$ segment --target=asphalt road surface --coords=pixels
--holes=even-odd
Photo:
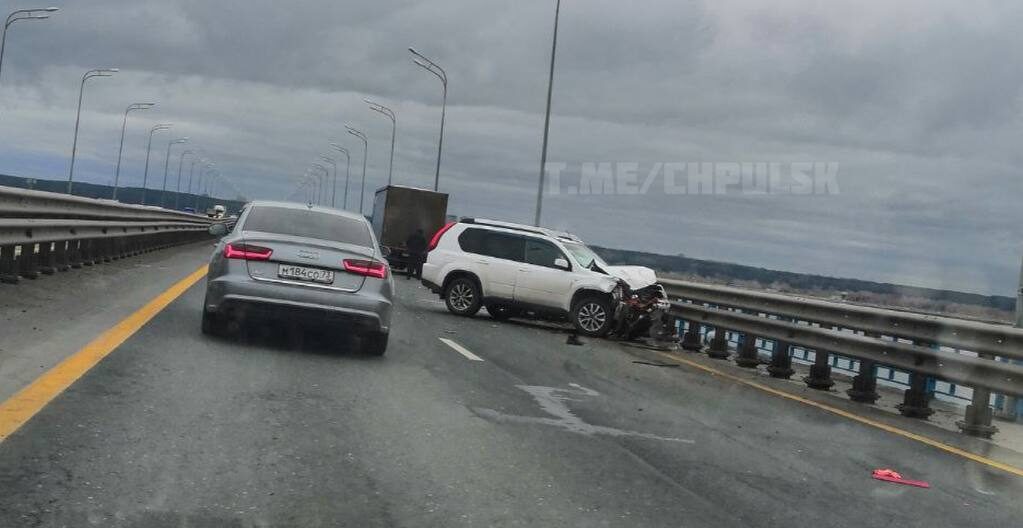
[[[0,445],[0,526],[262,527],[321,526],[468,526],[907,527],[1018,526],[1023,516],[1023,479],[865,425],[689,368],[648,365],[665,359],[633,346],[597,340],[570,347],[562,330],[534,322],[495,323],[483,312],[474,319],[455,318],[417,282],[397,279],[399,296],[389,351],[383,358],[364,357],[337,335],[272,324],[257,325],[229,338],[209,338],[199,333],[203,280],[191,288]],[[932,485],[925,490],[870,479],[870,470],[889,466]],[[181,277],[195,269],[194,261],[175,271]]]

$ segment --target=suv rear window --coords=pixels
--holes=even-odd
[[[336,215],[315,211],[267,206],[255,206],[249,213],[242,227],[244,231],[254,231],[348,243],[368,247],[373,246],[369,228],[365,222]]]

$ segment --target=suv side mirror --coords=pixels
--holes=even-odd
[[[209,228],[209,233],[214,236],[221,237],[227,234],[228,230],[226,224],[221,223],[212,224]]]
[[[570,269],[569,262],[565,259],[560,257],[554,260],[554,266],[559,269],[566,270],[566,271]]]

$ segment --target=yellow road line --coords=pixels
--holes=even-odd
[[[661,352],[656,353],[671,360],[681,362],[689,366],[762,391],[783,398],[799,402],[849,419],[906,438],[919,442],[944,451],[1018,476],[1023,477],[1023,469],[976,454],[891,425],[877,421],[834,407],[764,385],[760,383],[729,374],[714,368],[674,355]]]
[[[168,305],[205,276],[208,268],[204,265],[160,294],[138,310],[104,332],[84,347],[55,366],[0,405],[0,443],[16,431],[63,391],[113,351]]]

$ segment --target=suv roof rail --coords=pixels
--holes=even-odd
[[[489,226],[532,233],[547,236],[550,234],[540,229],[530,227],[518,224],[504,222],[485,219],[469,218],[462,218],[459,222],[470,224]]]

